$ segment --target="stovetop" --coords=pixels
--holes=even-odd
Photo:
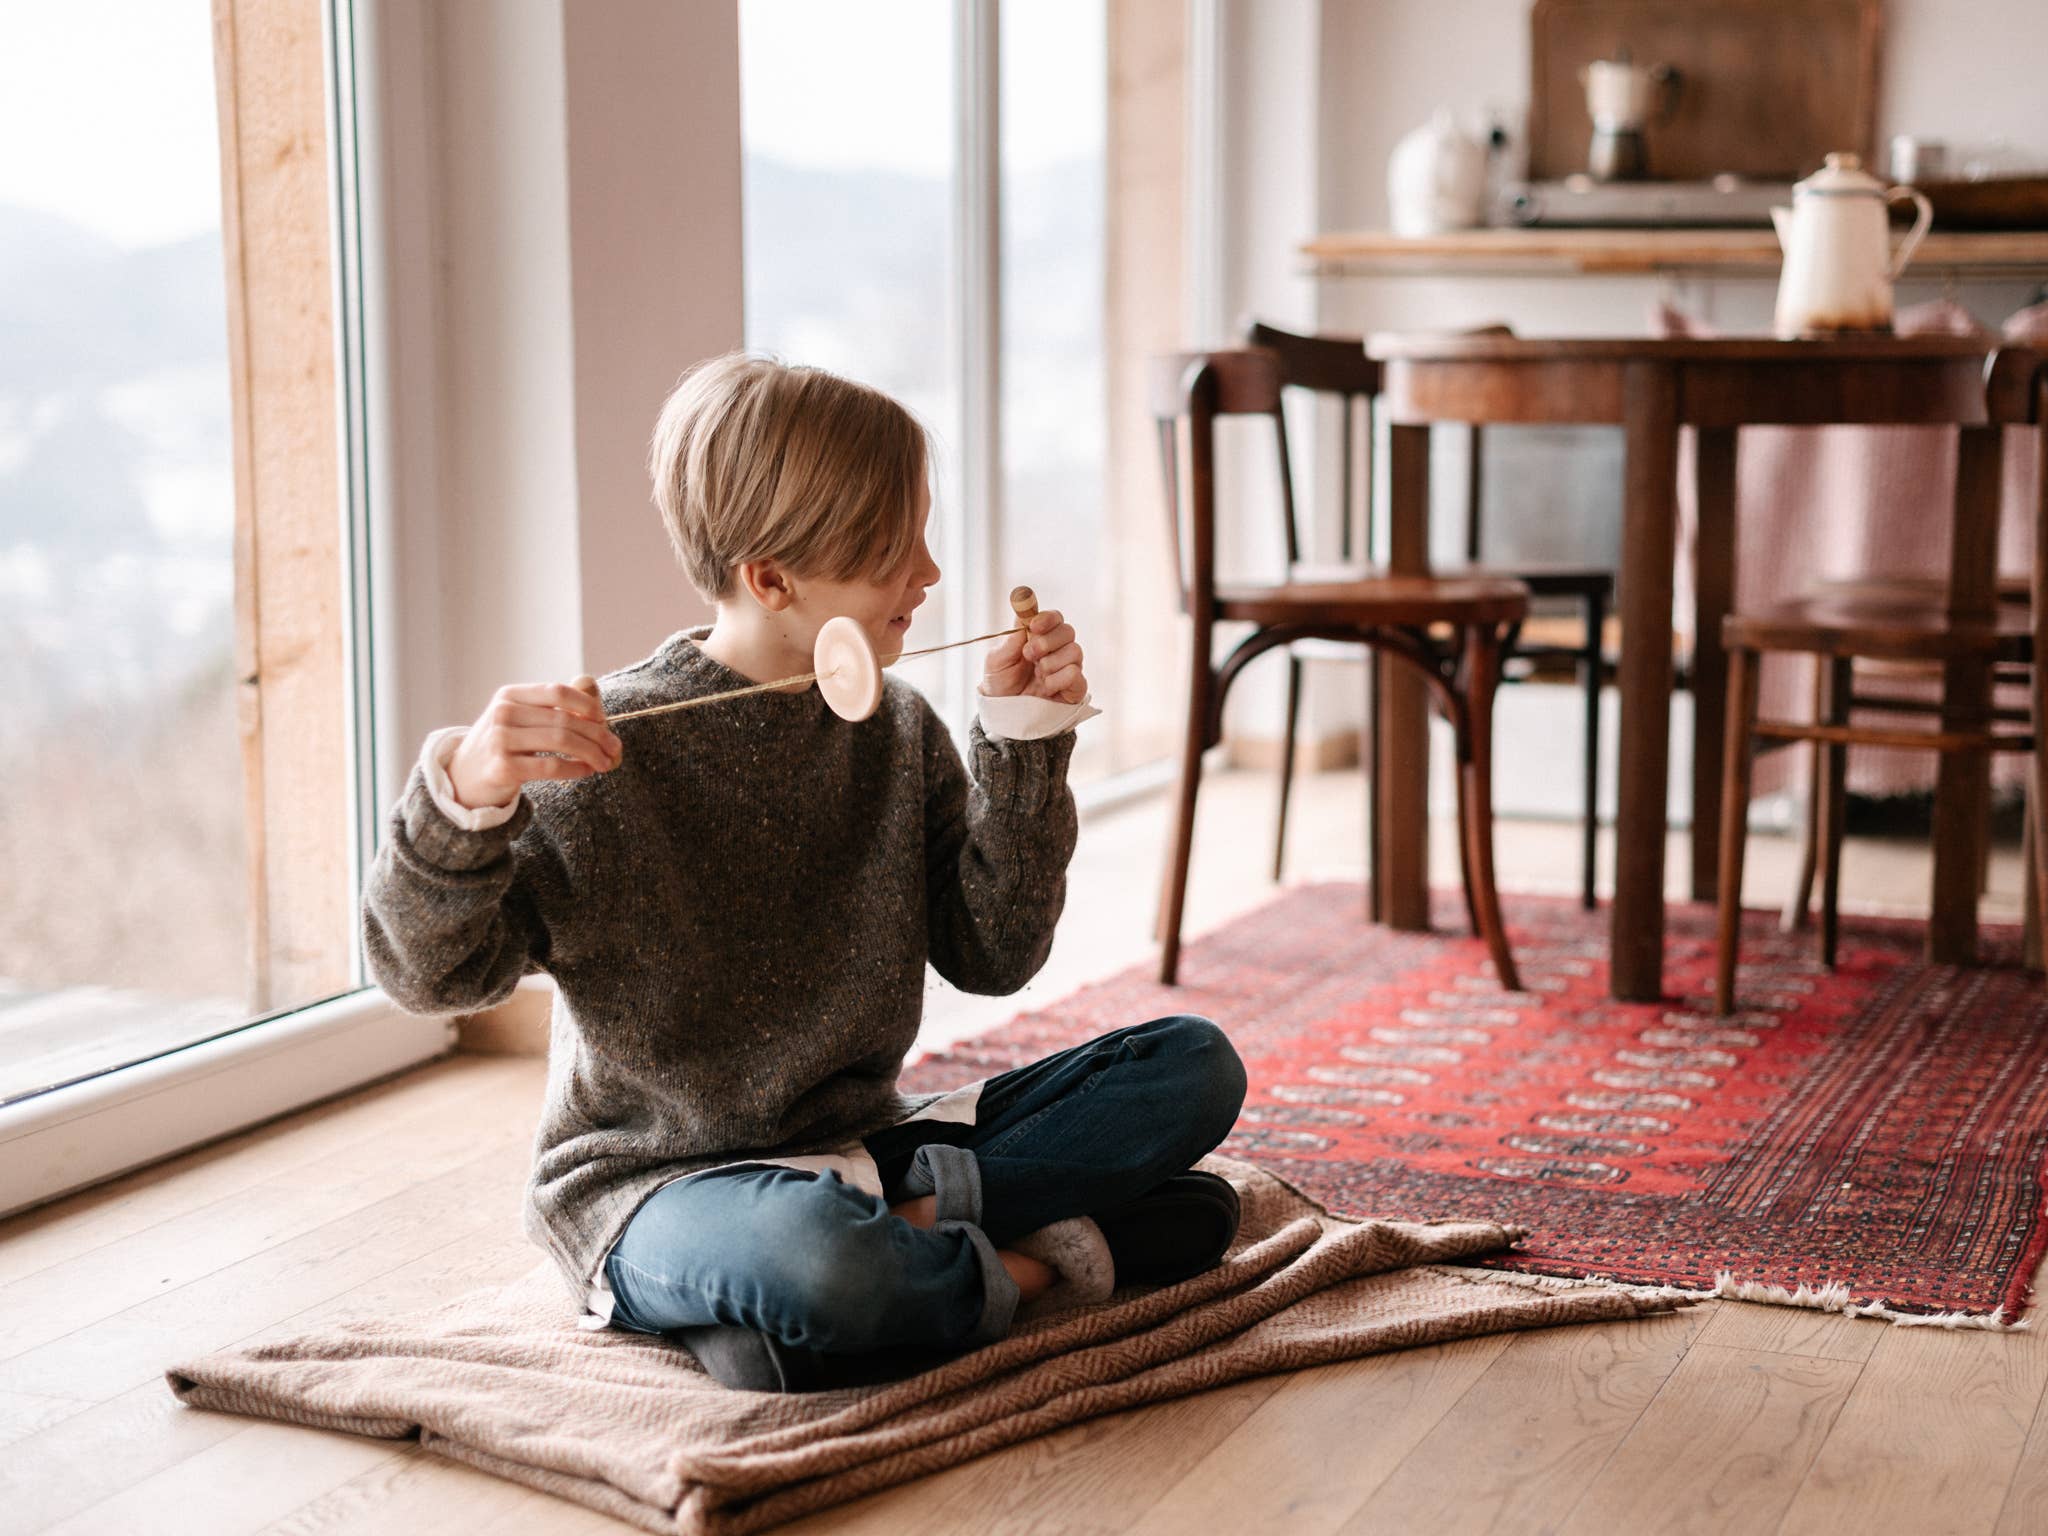
[[[1770,225],[1769,208],[1791,204],[1791,182],[1761,182],[1726,175],[1699,182],[1651,181],[1600,182],[1587,175],[1573,175],[1558,181],[1517,183],[1505,188],[1495,222],[1510,225],[1556,227],[1762,227]]]

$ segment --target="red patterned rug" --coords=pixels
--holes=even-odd
[[[1530,1225],[1531,1236],[1497,1266],[1548,1275],[1595,1276],[1888,1314],[2009,1318],[2024,1307],[2048,1231],[2042,1220],[2043,1164],[2048,1138],[2048,988],[2011,962],[1967,970],[1924,964],[1921,924],[1845,919],[1837,970],[1819,967],[1810,937],[1786,938],[1762,912],[1747,924],[1737,1015],[1718,1021],[1710,1010],[1712,910],[1674,906],[1667,926],[1666,1003],[1621,1005],[1606,996],[1606,912],[1589,914],[1567,899],[1511,898],[1507,916],[1527,992],[1502,993],[1455,903],[1440,907],[1437,935],[1400,934],[1364,923],[1356,885],[1299,886],[1185,950],[1180,988],[1157,986],[1149,962],[912,1067],[906,1080],[919,1088],[949,1088],[1137,1021],[1175,1012],[1202,1013],[1225,1027],[1248,1066],[1245,1114],[1221,1151],[1263,1164],[1341,1216],[1428,1219],[1483,1217]]]

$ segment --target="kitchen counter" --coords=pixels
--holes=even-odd
[[[1313,276],[1343,276],[1504,274],[1633,276],[1668,272],[1776,279],[1781,263],[1780,246],[1771,229],[1564,228],[1488,228],[1427,237],[1405,237],[1378,231],[1328,233],[1299,246]],[[1913,257],[1908,276],[2048,277],[2048,231],[1929,233]]]

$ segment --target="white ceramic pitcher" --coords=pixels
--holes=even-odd
[[[1889,331],[1893,315],[1893,285],[1929,227],[1933,213],[1927,198],[1911,186],[1889,187],[1863,171],[1855,154],[1829,153],[1823,168],[1794,187],[1793,208],[1774,207],[1770,210],[1784,256],[1774,318],[1775,334],[1786,338],[1828,333]],[[1894,254],[1885,211],[1889,202],[1909,198],[1918,209],[1915,223]]]

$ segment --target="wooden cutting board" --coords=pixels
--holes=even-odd
[[[1637,65],[1675,67],[1681,80],[1670,114],[1645,129],[1650,175],[1659,180],[1701,180],[1724,172],[1762,180],[1796,180],[1816,170],[1829,151],[1853,151],[1872,161],[1881,23],[1879,0],[1536,0],[1531,13],[1530,179],[1549,180],[1585,170],[1592,129],[1579,70],[1626,47]]]

